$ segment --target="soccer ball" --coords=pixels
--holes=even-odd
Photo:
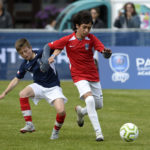
[[[135,124],[131,123],[127,123],[123,125],[122,125],[120,129],[120,137],[125,141],[129,142],[133,141],[137,138],[139,133],[138,128]]]

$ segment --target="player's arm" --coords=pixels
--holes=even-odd
[[[43,51],[41,59],[38,60],[38,61],[40,65],[40,69],[43,73],[44,72],[48,71],[49,67],[49,63],[52,63],[54,60],[55,56],[56,56],[62,51],[58,52],[60,51],[56,49],[55,51],[50,48],[48,44],[46,44],[43,49]],[[50,57],[50,62],[49,60]],[[53,51],[53,55],[52,53]]]
[[[60,54],[62,50],[56,49],[56,51],[55,49],[53,53],[48,59],[49,64],[53,62],[54,62],[55,57],[59,55]]]
[[[48,44],[46,44],[43,49],[43,51],[41,59],[38,59],[38,61],[40,65],[40,69],[42,72],[46,72],[49,68],[48,57],[49,59],[50,53],[50,46],[49,48]]]
[[[106,58],[107,59],[111,57],[112,53],[111,49],[107,48],[104,48],[103,52],[102,50],[102,53],[105,59]]]
[[[46,44],[44,47],[42,56],[40,66],[41,71],[44,72],[48,71],[49,67],[49,63],[48,60],[53,51],[56,50],[56,51],[57,52],[53,53],[57,55],[61,52],[57,51],[58,50],[63,50],[66,44],[67,44],[68,38],[69,37],[64,37],[59,40],[57,40],[53,42]],[[56,57],[54,55],[52,56]]]
[[[19,83],[20,79],[19,80],[16,76],[15,78],[13,78],[7,87],[0,96],[0,99],[3,99],[9,92],[15,88],[18,83]]]
[[[111,57],[112,53],[111,49],[104,47],[103,43],[96,37],[93,35],[92,36],[94,45],[94,49],[102,53],[105,59],[106,58],[107,59]]]

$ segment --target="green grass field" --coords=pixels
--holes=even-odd
[[[60,135],[58,140],[52,141],[49,139],[54,124],[56,113],[53,107],[49,106],[49,104],[44,100],[40,101],[36,107],[31,100],[30,102],[32,110],[33,118],[34,123],[36,128],[36,132],[32,133],[21,134],[19,131],[25,124],[20,109],[18,93],[22,89],[31,82],[29,81],[21,81],[19,85],[2,100],[0,102],[0,150],[66,150],[150,150],[150,90],[103,90],[104,100],[104,105],[103,109],[98,111],[99,118],[105,139],[105,142],[95,142],[95,134],[92,127],[87,115],[85,118],[85,123],[83,128],[79,128],[76,123],[76,115],[74,109],[77,104],[84,106],[84,102],[78,99],[78,93],[76,88],[71,81],[63,82],[61,83],[63,90],[64,94],[69,100],[66,106],[67,116],[63,127],[61,130]],[[119,135],[119,130],[122,125],[127,122],[131,122],[136,124],[139,128],[139,136],[137,140],[133,142],[126,142],[122,141]],[[0,93],[5,89],[9,81],[0,81]]]

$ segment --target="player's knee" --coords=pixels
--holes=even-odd
[[[86,105],[91,107],[95,107],[95,103],[94,98],[93,96],[88,96],[85,100]]]
[[[24,91],[20,91],[19,96],[19,97],[24,98],[26,97],[26,95]]]
[[[90,91],[86,93],[82,96],[84,99],[85,99],[89,97],[90,96],[92,96],[92,92]]]
[[[20,90],[19,97],[23,98],[28,97],[28,95],[26,91],[24,90],[22,90],[21,92]]]
[[[99,103],[96,105],[96,109],[102,109],[103,107],[103,103]]]
[[[103,107],[103,96],[100,96],[100,98],[95,100],[97,101],[95,102],[96,104],[96,109],[102,109]]]

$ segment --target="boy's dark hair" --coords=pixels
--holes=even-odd
[[[76,29],[76,25],[77,23],[80,27],[81,24],[87,24],[92,23],[92,18],[91,13],[87,10],[83,10],[85,11],[81,11],[76,14],[72,17],[72,21],[73,29],[75,32],[77,28]]]

